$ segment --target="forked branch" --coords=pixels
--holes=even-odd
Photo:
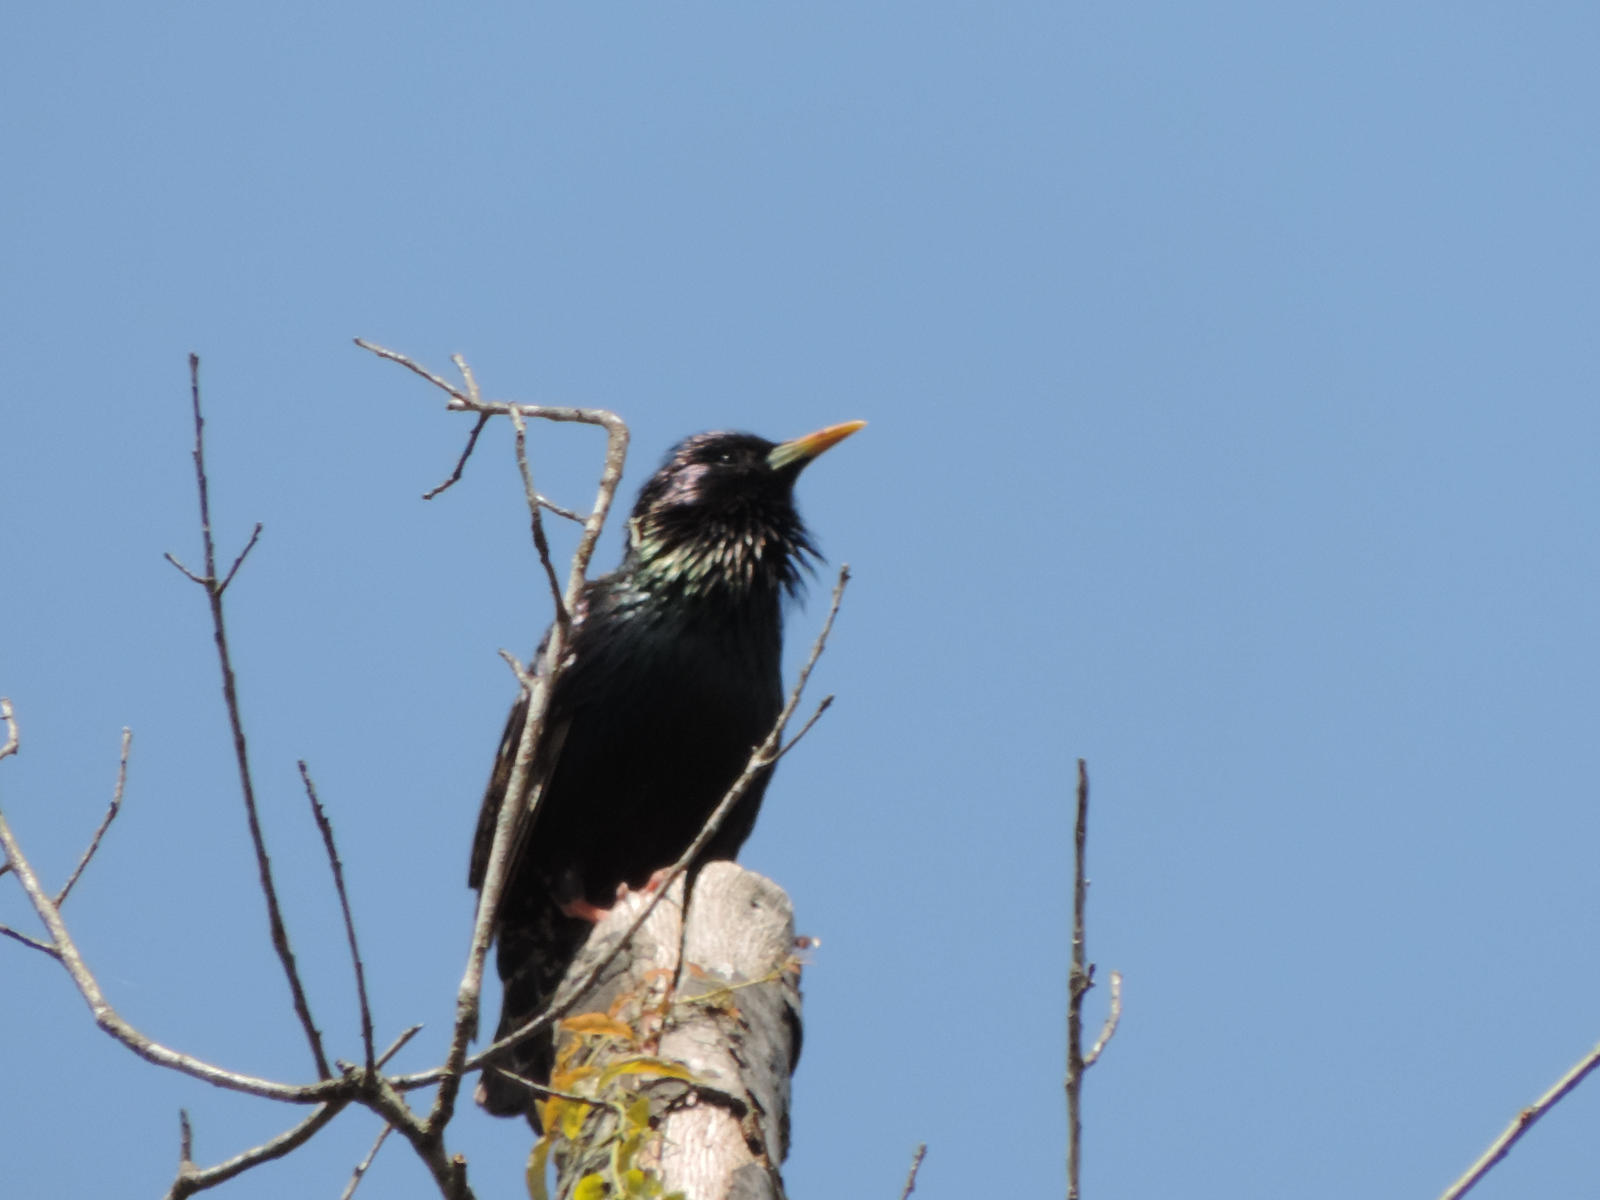
[[[259,523],[225,576],[219,578],[210,509],[209,486],[204,454],[204,423],[201,404],[198,355],[189,355],[192,411],[195,433],[193,453],[199,501],[204,563],[203,575],[194,573],[169,552],[167,559],[206,593],[221,672],[225,705],[228,715],[246,818],[268,916],[270,936],[290,990],[293,1008],[302,1026],[320,1078],[331,1079],[332,1073],[301,981],[283,918],[261,826],[226,628],[223,595],[262,531]]]
[[[1469,1169],[1441,1194],[1440,1200],[1458,1200],[1474,1187],[1511,1149],[1528,1131],[1531,1127],[1600,1065],[1600,1044],[1597,1045],[1571,1068],[1531,1105],[1521,1111]]]
[[[628,429],[618,416],[605,410],[533,405],[516,405],[483,400],[469,368],[458,356],[455,362],[464,382],[458,387],[394,351],[358,339],[356,344],[419,375],[448,394],[450,410],[476,413],[481,418],[500,413],[517,424],[529,419],[592,424],[605,429],[608,445],[594,505],[586,518],[540,667],[531,682],[525,721],[494,829],[493,840],[479,894],[467,964],[458,990],[455,1019],[445,1065],[430,1081],[440,1083],[426,1126],[436,1137],[452,1117],[467,1059],[467,1045],[477,1026],[485,959],[494,934],[494,921],[508,875],[510,854],[515,832],[526,815],[520,809],[551,693],[565,658],[572,613],[576,611],[594,549],[620,483],[628,442]],[[544,503],[536,490],[524,455],[519,459],[537,550],[553,591],[555,574],[539,520]],[[471,446],[458,464],[457,478]]]
[[[1087,1054],[1083,1051],[1082,1010],[1084,998],[1093,986],[1095,966],[1087,961],[1085,928],[1087,887],[1086,856],[1089,789],[1086,761],[1080,758],[1077,762],[1076,814],[1074,836],[1073,925],[1067,1013],[1067,1062],[1065,1083],[1068,1123],[1066,1171],[1068,1200],[1078,1200],[1080,1194],[1082,1085],[1085,1069],[1097,1060],[1114,1034],[1121,1016],[1121,975],[1111,972],[1111,996],[1108,1014],[1099,1037]]]

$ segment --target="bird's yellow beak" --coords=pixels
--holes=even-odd
[[[863,420],[855,420],[829,426],[803,436],[779,444],[769,453],[767,461],[770,468],[776,470],[794,464],[803,465],[865,426],[867,422]]]

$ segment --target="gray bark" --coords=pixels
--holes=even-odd
[[[687,922],[682,920],[680,879],[625,949],[567,1015],[607,1014],[634,1030],[634,1039],[560,1031],[554,1087],[567,1077],[573,1091],[590,1096],[608,1068],[616,1074],[597,1093],[614,1107],[592,1108],[577,1139],[567,1143],[556,1130],[557,1196],[569,1196],[580,1178],[614,1171],[614,1154],[625,1129],[615,1106],[648,1098],[652,1133],[644,1139],[633,1164],[657,1174],[667,1194],[682,1192],[691,1200],[782,1200],[779,1168],[788,1150],[790,1079],[800,1046],[799,963],[795,956],[792,907],[781,887],[732,863],[712,863],[697,878]],[[600,922],[567,976],[574,981],[587,974],[636,918],[648,897],[630,893]],[[650,1064],[662,1060],[682,1065],[692,1081],[664,1077]]]

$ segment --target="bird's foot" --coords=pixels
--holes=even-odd
[[[597,924],[609,914],[610,910],[593,904],[582,897],[564,902],[560,905],[560,911],[567,916],[581,919],[593,924]]]
[[[560,911],[567,916],[577,918],[596,924],[609,915],[611,908],[597,906],[582,896],[561,903]],[[639,889],[631,889],[626,882],[617,884],[614,903],[623,903],[632,893],[648,897],[661,888],[671,873],[670,866],[655,870]]]
[[[639,890],[642,895],[650,895],[661,888],[671,874],[672,867],[663,867],[654,871],[644,885]]]

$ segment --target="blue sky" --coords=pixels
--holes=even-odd
[[[1091,957],[1127,976],[1123,1028],[1088,1082],[1086,1196],[1433,1196],[1600,1034],[1596,798],[1600,254],[1600,18],[1590,5],[886,4],[427,7],[405,4],[21,6],[0,18],[0,345],[5,351],[0,690],[17,704],[26,747],[0,768],[4,810],[48,879],[65,876],[109,796],[121,726],[136,730],[126,809],[66,914],[115,1006],[153,1037],[242,1071],[310,1077],[253,885],[201,595],[160,557],[198,558],[184,355],[202,354],[217,528],[225,553],[263,521],[265,537],[229,596],[244,709],[294,938],[334,1054],[359,1049],[342,932],[292,764],[306,757],[341,837],[382,1038],[425,1020],[404,1066],[438,1060],[471,918],[466,849],[512,683],[495,651],[529,652],[548,618],[504,430],[487,439],[462,486],[427,504],[467,431],[423,384],[351,346],[362,335],[443,367],[460,351],[493,397],[613,407],[634,429],[627,498],[671,442],[693,430],[738,426],[777,439],[857,416],[872,425],[806,473],[799,498],[825,552],[856,575],[816,687],[839,701],[778,775],[743,860],[784,884],[813,936],[788,1179],[793,1195],[895,1196],[916,1143],[930,1143],[918,1196],[1060,1195],[1071,762],[1084,755],[1093,775]],[[17,1195],[160,1194],[176,1165],[178,1107],[195,1117],[198,1159],[214,1162],[285,1126],[294,1114],[146,1067],[102,1035],[52,962],[0,943],[0,1142]],[[1476,1195],[1588,1197],[1600,1178],[1593,1082],[1536,1129]],[[360,1114],[232,1188],[234,1196],[336,1195],[376,1129]],[[468,1112],[451,1129],[483,1196],[518,1196],[526,1131]],[[550,428],[535,448],[542,486],[574,505],[590,496],[601,442],[594,431]],[[422,1198],[432,1186],[407,1149],[387,1147],[362,1193]],[[825,611],[826,574],[790,621],[790,671]],[[13,884],[0,879],[0,920],[28,926]]]

